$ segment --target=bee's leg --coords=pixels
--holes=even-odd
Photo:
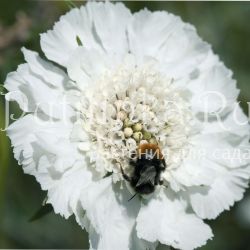
[[[164,181],[162,180],[160,180],[159,183],[159,185],[164,186],[166,188],[168,188],[168,185],[164,185]]]
[[[137,163],[133,160],[131,159],[129,162],[130,165],[134,167],[138,166],[137,165]]]
[[[160,175],[158,172],[155,177],[155,185],[161,185],[161,182]]]
[[[126,181],[131,182],[131,178],[126,174],[125,174],[123,169],[121,165],[120,166],[121,172],[123,177]]]
[[[168,186],[163,184],[165,183],[164,182],[161,178],[160,173],[158,176],[157,174],[155,181],[156,185],[161,185],[167,188],[168,188]]]
[[[160,167],[160,171],[161,169],[162,171],[166,169],[166,164],[165,159],[162,159],[162,163]]]

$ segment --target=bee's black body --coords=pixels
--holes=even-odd
[[[156,152],[159,148],[155,146],[153,148],[152,144],[144,145],[135,161],[133,160],[130,161],[130,165],[134,167],[133,173],[131,177],[127,176],[122,169],[122,173],[125,179],[130,182],[130,184],[137,194],[149,194],[155,192],[155,185],[160,185],[163,183],[160,179],[161,173],[166,167],[165,161],[161,155],[160,151]],[[150,150],[152,153],[147,152],[145,152]],[[151,156],[153,152],[153,157]]]

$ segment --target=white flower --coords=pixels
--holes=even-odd
[[[182,22],[180,18],[166,12],[152,12],[145,10],[133,14],[121,3],[92,3],[78,9],[73,9],[58,21],[52,30],[41,35],[41,47],[47,58],[57,64],[41,59],[37,53],[23,48],[24,57],[27,63],[20,65],[16,71],[8,75],[5,85],[9,92],[5,99],[16,101],[27,114],[8,127],[8,134],[13,144],[15,157],[23,167],[25,173],[34,175],[43,189],[48,191],[48,202],[53,205],[55,212],[67,218],[74,214],[78,223],[89,232],[89,236],[91,249],[109,250],[114,249],[155,249],[159,242],[178,249],[190,250],[201,246],[213,237],[211,230],[202,219],[213,219],[241,199],[250,175],[249,159],[243,155],[249,154],[249,127],[247,119],[241,110],[235,103],[239,93],[231,73],[211,50],[210,46],[199,38],[193,26]],[[127,176],[133,175],[129,152],[137,149],[141,143],[158,144],[164,154],[167,167],[160,176],[164,185],[158,185],[155,191],[149,196],[137,196],[128,202],[134,191],[121,173],[121,166]],[[232,155],[237,150],[239,157]]]

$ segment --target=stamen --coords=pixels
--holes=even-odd
[[[168,169],[180,163],[183,156],[181,151],[186,148],[187,140],[190,129],[190,121],[192,118],[189,107],[179,91],[175,89],[171,79],[164,77],[159,73],[146,65],[130,69],[120,66],[117,70],[106,72],[89,91],[87,96],[83,97],[85,103],[89,104],[82,107],[82,112],[85,116],[83,123],[83,128],[88,132],[91,137],[93,152],[97,153],[103,163],[103,172],[120,172],[116,164],[112,163],[119,161],[122,165],[125,173],[129,175],[131,167],[129,163],[131,154],[137,150],[140,145],[147,143],[156,144],[160,146],[163,151],[167,148],[168,154],[167,163]],[[179,158],[178,163],[175,158]],[[90,160],[94,161],[93,156]]]

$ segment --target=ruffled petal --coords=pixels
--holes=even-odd
[[[205,134],[199,135],[191,140],[191,142],[193,145],[193,150],[198,153],[201,149],[204,153],[201,158],[206,158],[223,166],[227,168],[237,168],[249,164],[250,160],[248,156],[250,148],[249,141],[249,135],[243,138],[231,133],[213,133],[209,134]]]
[[[112,53],[121,55],[128,52],[128,48],[125,29],[131,15],[130,11],[121,3],[113,4],[107,2],[103,3],[98,3],[90,2],[79,9],[75,8],[65,15],[60,18],[60,21],[55,24],[53,29],[41,35],[41,46],[47,58],[65,66],[67,65],[68,60],[74,51],[79,47],[78,38],[86,49],[96,49],[100,51],[104,51],[108,53]],[[116,22],[119,18],[119,24]]]
[[[232,79],[232,72],[225,67],[222,63],[216,62],[204,69],[199,73],[199,77],[190,81],[187,85],[187,88],[192,92],[193,96],[191,100],[191,106],[194,113],[206,113],[210,115],[214,115],[216,114],[221,116],[228,113],[233,108],[239,94],[239,90],[236,86],[236,81]]]
[[[57,122],[53,122],[45,121],[36,116],[30,114],[19,119],[8,127],[7,133],[11,140],[14,150],[15,158],[18,160],[19,164],[22,164],[25,170],[28,165],[26,162],[34,164],[35,162],[37,165],[40,157],[34,155],[37,153],[41,153],[37,147],[33,147],[33,144],[38,142],[38,137],[43,139],[43,141],[49,141],[47,142],[57,143],[61,140],[66,140],[70,135],[72,125],[68,124],[67,126],[65,123],[59,121]],[[49,150],[45,151],[49,154]],[[32,174],[33,172],[27,171]],[[34,171],[38,171],[35,168]],[[65,152],[61,152],[62,154]]]
[[[6,94],[6,99],[9,101],[16,101],[24,112],[42,112],[51,117],[59,119],[66,119],[72,115],[72,110],[68,104],[67,97],[65,93],[69,79],[64,72],[50,63],[43,60],[39,57],[37,53],[23,49],[24,55],[28,63],[20,65],[16,71],[8,74],[5,84],[5,88],[10,92]]]
[[[129,198],[131,198],[131,194],[128,192],[126,187],[120,188],[120,186],[112,184],[112,177],[108,177],[94,184],[86,190],[83,190],[81,198],[82,207],[86,210],[86,215],[90,221],[93,228],[89,233],[91,239],[94,235],[95,242],[92,241],[92,248],[105,250],[116,249],[120,249],[129,250],[135,244],[140,245],[133,241],[139,240],[138,238],[134,239],[133,232],[136,217],[140,207],[140,203],[137,197],[128,202]],[[151,245],[144,242],[141,245],[147,245],[147,249],[154,249]]]
[[[68,73],[70,78],[78,83],[77,84],[77,85],[81,90],[86,91],[86,87],[94,83],[96,79],[98,79],[103,72],[104,74],[105,70],[110,69],[112,65],[114,62],[103,52],[99,52],[96,50],[92,49],[88,50],[82,47],[77,48],[75,51],[69,59],[67,66]]]
[[[226,116],[221,117],[221,118],[200,124],[201,127],[199,133],[190,138],[190,150],[189,154],[178,168],[171,170],[171,175],[168,179],[173,190],[179,191],[182,186],[198,186],[203,185],[208,186],[213,183],[216,176],[216,168],[210,167],[214,162],[226,168],[236,168],[243,167],[250,164],[250,160],[248,156],[250,151],[249,138],[249,129],[248,120],[241,109],[237,108]]]
[[[200,219],[193,214],[186,212],[186,204],[170,191],[162,191],[156,199],[156,197],[146,202],[142,207],[137,218],[137,226],[136,226],[138,237],[141,238],[146,239],[151,242],[159,241],[163,244],[179,249],[186,250],[191,250],[205,244],[207,240],[212,238],[212,233],[210,228]]]
[[[51,84],[52,86],[61,90],[63,90],[67,85],[68,77],[66,73],[61,69],[57,67],[51,63],[41,59],[38,53],[27,49],[26,48],[22,48],[22,50],[25,60],[29,65],[30,70],[35,74],[36,74],[44,80],[47,84]]]
[[[164,71],[169,77],[173,77],[175,80],[179,78],[187,75],[192,72],[197,68],[201,61],[205,59],[210,49],[209,45],[202,41],[198,36],[193,26],[185,23],[178,17],[166,12],[151,12],[144,9],[139,12],[134,14],[128,29],[128,36],[130,49],[133,54],[135,54],[139,62],[143,61],[143,57],[151,57],[155,58],[161,62]]]
[[[61,65],[65,66],[73,51],[79,47],[78,40],[87,48],[94,48],[98,50],[102,50],[102,49],[99,43],[96,39],[93,30],[92,19],[84,6],[79,9],[77,8],[73,9],[63,16],[62,16],[58,22],[54,24],[53,30],[50,30],[45,33],[41,34],[41,47],[47,58]]]
[[[171,182],[176,181],[183,185],[187,186],[208,185],[213,182],[215,175],[215,171],[211,168],[209,168],[211,161],[212,161],[229,168],[235,168],[249,164],[249,157],[246,157],[250,150],[249,137],[249,127],[247,117],[243,114],[242,110],[238,108],[224,117],[214,120],[208,122],[200,123],[200,128],[199,133],[191,137],[190,138],[190,152],[181,165],[176,169],[170,170],[173,178]]]
[[[23,167],[25,173],[34,175],[39,183],[40,183],[43,190],[48,190],[48,202],[52,204],[56,213],[59,213],[67,218],[74,212],[76,212],[81,190],[89,185],[93,176],[86,168],[85,158],[77,151],[77,144],[70,143],[69,139],[71,131],[72,125],[67,126],[62,122],[47,122],[39,118],[32,115],[27,115],[10,125],[7,131],[7,133],[11,140],[15,157]]]
[[[209,185],[189,188],[189,195],[191,204],[195,212],[201,217],[205,219],[215,219],[223,210],[227,210],[237,201],[242,199],[244,191],[247,187],[250,173],[250,161],[249,154],[250,150],[249,139],[249,126],[247,121],[247,117],[243,114],[242,110],[238,108],[219,121],[213,121],[203,124],[203,129],[199,135],[192,139],[192,142],[195,147],[197,152],[201,149],[204,151],[202,158],[207,164],[200,167],[203,169],[210,169],[213,173],[213,182]]]
[[[91,17],[93,21],[93,25],[96,33],[105,52],[109,54],[118,55],[122,57],[129,52],[127,37],[127,26],[131,19],[132,15],[129,9],[125,7],[125,5],[121,3],[112,4],[111,2],[99,3],[94,2],[86,4],[86,8]],[[116,21],[119,20],[119,22]]]
[[[250,173],[250,165],[234,169],[227,169],[217,164],[211,162],[209,166],[210,168],[214,168],[216,175],[213,183],[209,186],[205,186],[189,188],[187,193],[190,198],[190,201],[193,209],[198,216],[204,219],[214,219],[222,212],[229,209],[235,202],[240,200],[243,198],[243,194],[245,190],[248,186],[248,182]]]
[[[78,162],[78,164],[75,164],[74,167],[64,173],[59,179],[55,180],[52,187],[48,191],[48,198],[47,203],[52,203],[55,213],[58,213],[67,218],[74,213],[77,217],[82,215],[78,210],[78,206],[80,201],[80,197],[82,190],[86,188],[93,183],[92,179],[92,175],[90,171],[85,168],[87,167],[83,165],[83,163]],[[78,217],[77,220],[81,220]]]
[[[229,113],[225,116],[218,116],[216,119],[212,119],[207,122],[202,122],[201,124],[202,128],[201,133],[204,134],[224,134],[229,135],[228,138],[229,139],[231,134],[232,135],[236,136],[243,140],[249,138],[249,130],[248,118],[244,113],[240,106],[239,105],[235,105],[234,110]]]
[[[171,188],[177,192],[186,187],[197,186],[205,185],[209,185],[213,183],[214,177],[215,174],[213,170],[208,167],[210,163],[206,158],[200,157],[194,158],[194,154],[190,153],[188,157],[184,159],[183,163],[177,168],[175,169],[170,170],[169,185],[170,183]]]

